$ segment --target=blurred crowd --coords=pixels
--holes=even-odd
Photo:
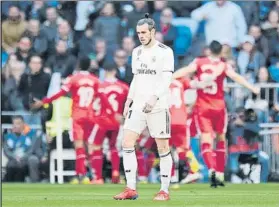
[[[1,87],[1,111],[13,111],[30,112],[30,105],[34,99],[41,99],[47,95],[51,85],[56,84],[53,74],[59,73],[63,79],[74,72],[79,57],[86,55],[91,59],[90,71],[103,80],[105,75],[104,65],[114,64],[117,69],[117,77],[128,84],[132,81],[131,60],[132,49],[139,44],[136,31],[136,24],[139,19],[143,18],[145,13],[149,12],[156,23],[156,39],[173,48],[175,56],[175,68],[177,69],[187,64],[197,56],[210,54],[207,45],[213,40],[217,40],[223,44],[223,58],[227,60],[236,71],[247,78],[250,82],[262,84],[269,83],[279,83],[279,1],[214,1],[120,1],[116,2],[106,1],[7,1],[1,2],[2,7],[1,16],[2,20]],[[239,88],[233,91],[226,89],[226,96],[229,112],[233,113],[237,107],[255,108],[261,122],[279,122],[279,109],[278,102],[279,92],[278,88],[262,88],[260,97],[252,97],[245,91]],[[23,116],[24,122],[21,126],[22,131],[26,129],[24,124],[40,124],[49,118],[49,114],[42,111],[32,111],[31,116]],[[42,147],[44,153],[35,151],[27,144],[25,151],[32,154],[39,153],[38,159],[33,158],[25,159],[24,163],[38,163],[44,163],[46,155],[45,147]],[[8,123],[12,121],[23,121],[19,116],[12,120],[4,115],[1,121]],[[37,180],[39,175],[31,176],[33,180]],[[26,137],[37,137],[36,133]],[[24,144],[28,143],[24,137]],[[44,137],[39,143],[43,143]]]
[[[279,81],[279,74],[278,70],[279,64],[279,2],[240,2],[221,1],[212,2],[204,1],[198,2],[153,1],[155,2],[135,1],[111,2],[107,1],[28,1],[14,2],[8,1],[2,2],[2,82],[2,109],[10,111],[28,111],[30,98],[40,98],[46,96],[52,73],[58,72],[64,78],[73,73],[78,59],[83,55],[88,55],[91,60],[91,71],[102,80],[104,79],[104,65],[114,63],[118,69],[118,78],[129,84],[132,78],[131,67],[131,55],[133,48],[139,44],[135,29],[136,22],[147,12],[151,13],[156,23],[157,30],[156,38],[165,44],[172,47],[175,53],[176,63],[176,69],[188,63],[196,56],[208,54],[207,44],[214,39],[220,41],[224,46],[224,56],[238,72],[252,82],[266,83]],[[271,106],[274,101],[275,92],[271,89],[263,91],[261,99],[265,99],[268,91],[268,103],[273,110],[278,111],[278,106]],[[238,91],[237,96],[236,107],[242,106],[247,98],[247,94]],[[38,57],[31,58],[34,54]]]

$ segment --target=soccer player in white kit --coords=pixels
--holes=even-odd
[[[136,188],[137,161],[134,147],[137,140],[144,129],[148,127],[151,136],[155,139],[160,159],[161,189],[156,195],[153,200],[169,200],[169,192],[168,190],[170,182],[172,163],[173,163],[169,147],[170,129],[169,96],[169,86],[170,86],[174,69],[174,58],[172,49],[165,45],[155,40],[155,22],[146,13],[145,18],[138,21],[136,29],[141,45],[134,49],[132,55],[132,70],[134,75],[126,102],[123,115],[125,119],[124,127],[124,135],[122,143],[123,153],[123,162],[127,184],[126,190],[112,198],[117,200],[136,199],[138,195]]]

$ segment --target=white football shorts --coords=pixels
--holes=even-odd
[[[123,129],[127,129],[137,133],[140,135],[146,127],[148,127],[151,137],[156,138],[170,138],[170,124],[171,122],[169,109],[158,109],[149,113],[145,113],[139,110],[135,109],[130,109],[128,112],[123,128]]]

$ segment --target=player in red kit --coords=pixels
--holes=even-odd
[[[93,132],[89,138],[89,151],[91,155],[91,159],[92,169],[94,170],[95,176],[91,183],[94,184],[100,184],[104,183],[102,174],[103,164],[103,154],[102,147],[104,139],[107,137],[109,138],[109,145],[111,154],[112,174],[112,183],[119,183],[120,174],[119,172],[120,160],[116,146],[117,139],[121,120],[125,102],[128,94],[129,87],[123,82],[119,81],[116,77],[116,68],[112,65],[107,65],[105,68],[105,79],[103,83],[101,83],[100,92],[104,94],[108,99],[108,101],[113,109],[115,113],[116,118],[105,117],[101,120],[99,120],[99,124],[96,124],[93,129]],[[103,106],[105,111],[106,110],[105,106],[98,104],[98,99],[93,105],[96,110],[101,109]]]
[[[202,89],[197,89],[197,100],[195,108],[196,112],[197,124],[201,134],[201,150],[203,158],[209,170],[209,175],[211,179],[211,187],[217,187],[217,185],[223,185],[224,177],[224,172],[226,157],[226,149],[225,136],[227,125],[227,115],[226,106],[224,98],[224,93],[223,84],[226,77],[230,78],[236,82],[251,90],[255,94],[259,94],[259,89],[248,82],[243,77],[238,74],[225,62],[220,58],[221,56],[222,45],[216,41],[212,41],[209,47],[212,54],[208,57],[196,58],[190,65],[179,70],[174,74],[174,78],[180,78],[188,75],[192,73],[196,73],[196,77],[203,84]],[[216,151],[216,158],[217,162],[214,161],[212,150],[212,135],[215,131],[217,140]]]
[[[110,111],[113,115],[112,109],[106,99],[103,95],[99,93],[100,84],[98,78],[87,71],[90,65],[90,60],[87,58],[82,58],[79,63],[79,67],[80,71],[78,71],[74,74],[68,77],[59,92],[48,98],[44,98],[42,101],[36,100],[34,104],[33,103],[33,108],[37,108],[42,106],[44,104],[50,103],[55,100],[62,96],[66,95],[67,93],[71,93],[73,102],[72,107],[72,130],[76,155],[76,177],[72,181],[73,184],[77,184],[80,182],[85,184],[89,184],[90,180],[86,176],[85,160],[86,158],[85,148],[84,144],[85,144],[92,131],[93,126],[95,121],[94,120],[95,114],[92,105],[93,101],[96,97],[100,97],[104,105],[110,107]]]
[[[171,132],[170,145],[175,148],[178,155],[178,163],[176,163],[176,167],[183,166],[187,165],[189,168],[189,164],[187,161],[187,153],[190,147],[189,132],[186,125],[187,121],[187,109],[186,104],[184,98],[184,92],[188,89],[192,88],[193,89],[202,86],[202,84],[199,84],[198,80],[191,80],[187,78],[180,78],[182,79],[173,80],[170,86],[171,96],[170,112],[172,117],[171,122]],[[174,167],[172,171],[172,176],[178,178],[177,176],[174,176]],[[178,180],[172,180],[172,182],[178,182]]]
[[[175,175],[175,167],[177,173],[178,171],[179,166],[184,165],[188,165],[186,158],[186,152],[188,148],[187,143],[187,137],[186,133],[187,133],[186,123],[187,119],[187,111],[186,106],[184,100],[184,91],[189,88],[190,88],[190,81],[187,79],[182,79],[178,80],[173,80],[170,86],[171,98],[170,97],[171,103],[170,102],[171,124],[171,131],[170,146],[174,147],[178,156],[178,161],[176,158],[174,167],[172,169],[172,183],[177,183],[179,180],[178,175]],[[176,187],[176,184],[175,186],[172,187]]]

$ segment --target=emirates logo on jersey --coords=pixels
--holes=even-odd
[[[156,70],[146,69],[137,69],[137,74],[141,74],[152,75],[156,75]]]

